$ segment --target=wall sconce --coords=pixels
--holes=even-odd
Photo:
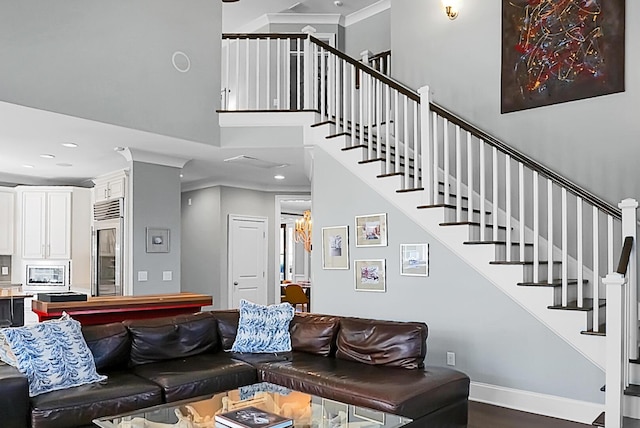
[[[458,16],[459,9],[458,5],[458,2],[453,0],[443,0],[442,3],[446,14],[450,20],[455,20]]]
[[[310,210],[305,210],[302,218],[295,221],[295,243],[303,243],[304,247],[307,252],[311,252],[312,227],[311,212]]]

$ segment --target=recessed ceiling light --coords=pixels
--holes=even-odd
[[[65,143],[61,143],[64,147],[73,148],[77,148],[78,146],[78,144],[71,142],[67,142]]]
[[[69,163],[58,163],[55,165],[62,167],[72,167],[73,165]]]
[[[34,166],[29,164],[23,164],[22,167],[27,168],[34,168]]]
[[[275,174],[274,179],[279,180],[284,180],[285,178],[285,176],[283,175],[276,175]]]
[[[40,154],[41,159],[42,158],[49,159],[54,159],[55,157],[55,155],[49,154]]]
[[[183,172],[182,174],[181,172],[179,175],[180,178],[183,178],[184,176]]]

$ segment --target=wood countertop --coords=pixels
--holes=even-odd
[[[19,293],[0,294],[0,300],[21,299],[33,297],[33,294],[31,294],[19,292]]]
[[[32,300],[32,311],[38,315],[40,321],[58,318],[65,312],[85,325],[102,324],[130,319],[139,319],[186,314],[200,311],[203,306],[213,305],[213,298],[207,295],[192,293],[176,293],[174,294],[164,294],[133,296],[116,296],[90,297],[85,301],[47,302],[36,300]]]

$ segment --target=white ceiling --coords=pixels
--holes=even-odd
[[[232,147],[218,147],[40,110],[8,103],[0,102],[0,116],[2,123],[0,130],[0,184],[62,184],[92,186],[91,178],[127,167],[127,160],[114,148],[123,147],[188,160],[183,169],[183,189],[202,187],[209,185],[231,185],[262,190],[283,191],[309,190],[309,180],[304,171],[304,150],[301,145],[294,147],[244,147],[240,144]],[[345,16],[377,2],[379,0],[342,0],[343,6],[336,6],[333,0],[299,0],[300,4],[291,9],[297,0],[241,0],[236,3],[223,3],[223,31],[235,31],[267,13],[336,13]],[[222,160],[239,155],[251,156],[267,161],[289,165],[278,170],[231,164]],[[78,148],[68,148],[63,146],[64,141],[78,143]],[[273,180],[276,174],[285,175],[286,180]],[[43,154],[55,155],[53,159],[41,158]],[[225,138],[224,128],[221,137]]]

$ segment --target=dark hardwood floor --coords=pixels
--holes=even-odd
[[[581,428],[590,427],[592,426],[569,421],[524,412],[491,405],[469,401],[469,417],[468,428],[568,428]]]

